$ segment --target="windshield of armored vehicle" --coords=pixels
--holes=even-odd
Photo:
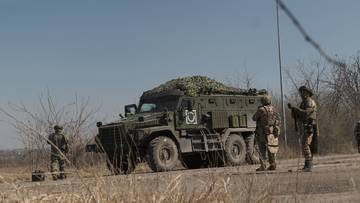
[[[158,98],[158,99],[142,101],[140,102],[139,107],[138,113],[153,112],[170,111],[171,111],[175,110],[178,103],[178,98],[170,98],[172,99],[166,98],[167,99],[162,98]]]

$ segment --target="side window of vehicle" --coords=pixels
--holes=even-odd
[[[229,105],[236,105],[237,101],[238,103],[237,99],[233,98],[229,98]]]
[[[217,98],[208,98],[206,103],[206,107],[209,108],[214,108],[218,107],[219,103],[218,105],[218,101]]]
[[[239,100],[238,98],[228,97],[230,98],[226,98],[226,106],[229,108],[233,109],[237,109],[239,106]]]
[[[181,105],[181,109],[184,110],[189,110],[193,108],[193,101],[189,99],[184,99],[183,101],[182,99]]]
[[[254,98],[250,98],[246,99],[246,106],[256,106],[257,104],[256,103],[256,99]]]

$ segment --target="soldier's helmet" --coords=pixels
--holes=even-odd
[[[313,96],[313,94],[312,90],[306,87],[306,86],[302,86],[297,90],[301,93],[302,92],[306,92],[311,96]]]
[[[63,129],[63,127],[58,125],[55,125],[54,128],[55,131],[58,131]]]
[[[263,97],[262,96],[261,101],[262,105],[270,105],[271,103],[271,97],[268,95],[267,95]]]

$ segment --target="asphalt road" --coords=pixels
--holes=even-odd
[[[338,155],[319,157],[314,157],[314,167],[313,172],[302,172],[297,169],[302,167],[303,159],[298,159],[282,160],[278,161],[278,170],[271,172],[255,172],[256,166],[249,165],[237,167],[231,167],[189,170],[180,170],[168,172],[156,173],[137,173],[129,175],[109,176],[99,176],[87,178],[81,178],[74,176],[62,181],[53,181],[49,180],[37,183],[31,182],[21,182],[14,184],[10,184],[4,183],[0,185],[0,192],[24,191],[35,194],[74,193],[79,193],[97,188],[105,190],[109,193],[129,192],[149,194],[157,192],[168,192],[177,182],[181,182],[182,192],[190,194],[203,191],[212,183],[216,182],[217,187],[222,184],[226,185],[227,191],[235,202],[241,201],[245,198],[255,201],[259,200],[266,195],[266,201],[277,202],[360,202],[360,154],[354,154],[352,155]]]

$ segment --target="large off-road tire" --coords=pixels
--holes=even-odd
[[[174,169],[178,161],[179,156],[178,149],[175,143],[171,138],[164,136],[159,136],[150,141],[149,145],[147,149],[147,161],[150,168],[155,172],[170,171]]]
[[[200,154],[193,154],[189,155],[183,155],[182,158],[182,163],[185,168],[190,169],[196,169],[204,167],[206,163],[205,162],[201,157]]]
[[[243,137],[237,134],[230,134],[226,141],[225,148],[226,161],[228,165],[235,166],[242,164],[245,162],[246,152],[246,145],[244,140]]]

